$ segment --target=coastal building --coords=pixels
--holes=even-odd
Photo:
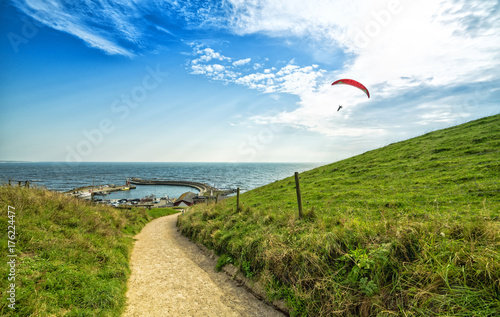
[[[197,196],[193,198],[193,203],[196,204],[206,202],[206,201],[208,198],[207,196],[203,196],[197,195]]]
[[[185,192],[187,193],[183,193],[180,197],[175,200],[174,205],[174,206],[185,207],[192,206],[194,203],[194,198],[198,195],[192,192]]]

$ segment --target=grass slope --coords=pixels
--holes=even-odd
[[[177,212],[170,210],[148,212],[141,208],[130,211],[120,210],[105,206],[96,206],[84,201],[46,190],[0,186],[0,207],[2,211],[0,226],[3,230],[0,240],[0,250],[4,260],[0,268],[0,286],[1,290],[0,315],[5,316],[119,316],[124,309],[127,278],[130,274],[129,265],[129,257],[133,244],[132,236],[136,233],[148,222],[154,218]],[[15,247],[14,254],[17,254],[15,270],[16,296],[15,310],[9,309],[8,292],[10,282],[7,277],[10,269],[8,265],[8,226],[15,224]],[[8,206],[14,207],[15,217],[8,218]]]
[[[434,132],[302,173],[300,177],[304,216],[298,217],[294,178],[290,177],[245,193],[241,195],[242,208],[237,211],[235,197],[211,206],[198,206],[179,218],[179,226],[185,235],[210,247],[220,255],[218,268],[227,263],[235,263],[245,275],[265,285],[268,299],[283,299],[294,316],[500,316],[500,114]]]

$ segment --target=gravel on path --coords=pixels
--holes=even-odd
[[[180,234],[176,229],[177,214],[156,219],[146,225],[140,233],[135,237],[136,241],[131,256],[131,267],[132,273],[128,281],[127,302],[126,310],[123,316],[258,316],[282,317],[286,315],[261,301],[224,273],[214,271],[216,261],[203,253],[199,247]]]

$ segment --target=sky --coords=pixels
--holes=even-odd
[[[14,0],[0,2],[0,160],[80,162],[333,162],[396,142],[500,112],[500,1],[439,0],[350,0],[230,0],[212,1],[190,0],[103,0],[99,1]],[[356,79],[370,90],[370,99],[358,88],[330,83],[343,78]]]

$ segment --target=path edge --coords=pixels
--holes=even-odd
[[[228,263],[221,270],[234,281],[240,284],[238,285],[243,287],[261,301],[273,307],[288,316],[290,316],[290,311],[286,306],[284,300],[279,300],[269,301],[266,296],[265,288],[258,282],[251,280],[244,276],[238,268],[232,264]],[[177,228],[178,233],[188,239],[197,246],[203,255],[210,259],[214,262],[213,268],[215,272],[215,265],[219,257],[215,253],[215,252],[202,244],[198,242],[192,240],[182,234],[178,227]]]

